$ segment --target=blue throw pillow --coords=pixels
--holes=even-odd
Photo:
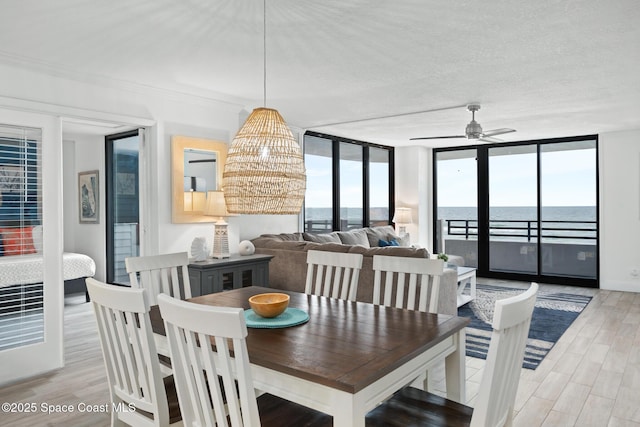
[[[380,239],[378,243],[379,248],[380,247],[395,246],[399,246],[399,244],[396,239],[392,239],[388,241]]]

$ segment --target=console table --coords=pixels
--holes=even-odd
[[[229,258],[219,259],[208,259],[204,261],[193,261],[188,265],[190,283],[193,297],[234,289],[250,286],[269,286],[269,263],[273,256],[261,254],[242,256],[235,254]]]

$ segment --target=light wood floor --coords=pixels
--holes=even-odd
[[[515,426],[531,427],[540,426],[640,426],[640,294],[616,292],[570,287],[565,287],[568,292],[593,295],[593,300],[557,343],[547,357],[535,371],[523,369],[516,404]],[[83,303],[83,295],[67,297],[65,308],[65,347],[66,367],[57,371],[5,387],[0,390],[0,402],[36,402],[39,409],[42,403],[53,405],[72,404],[76,409],[74,413],[0,414],[0,426],[108,426],[110,418],[109,413],[78,412],[79,405],[108,405],[107,382],[94,317],[90,304]],[[484,361],[467,357],[467,401],[472,407],[478,392]],[[528,286],[517,282],[504,282],[510,286]]]

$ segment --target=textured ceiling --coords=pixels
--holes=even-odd
[[[466,140],[408,141],[412,137],[462,134],[471,117],[464,106],[472,101],[483,105],[476,117],[485,130],[507,127],[518,130],[501,138],[507,141],[570,136],[640,128],[640,1],[634,0],[478,1],[337,1],[267,0],[267,106],[278,109],[291,126],[394,146],[422,144],[431,146],[462,145]],[[23,0],[5,5],[0,16],[0,62],[72,78],[117,84],[117,81],[182,92],[233,103],[248,109],[263,105],[263,4],[261,0],[55,0]]]

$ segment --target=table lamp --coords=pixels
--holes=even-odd
[[[400,207],[395,209],[395,213],[392,222],[398,225],[399,235],[402,236],[406,234],[406,225],[412,223],[412,212],[411,208]]]
[[[229,250],[227,224],[223,218],[230,216],[226,208],[224,193],[221,191],[208,191],[206,203],[204,211],[204,215],[213,216],[218,218],[214,225],[214,233],[212,253],[212,258],[229,258],[230,255]]]

